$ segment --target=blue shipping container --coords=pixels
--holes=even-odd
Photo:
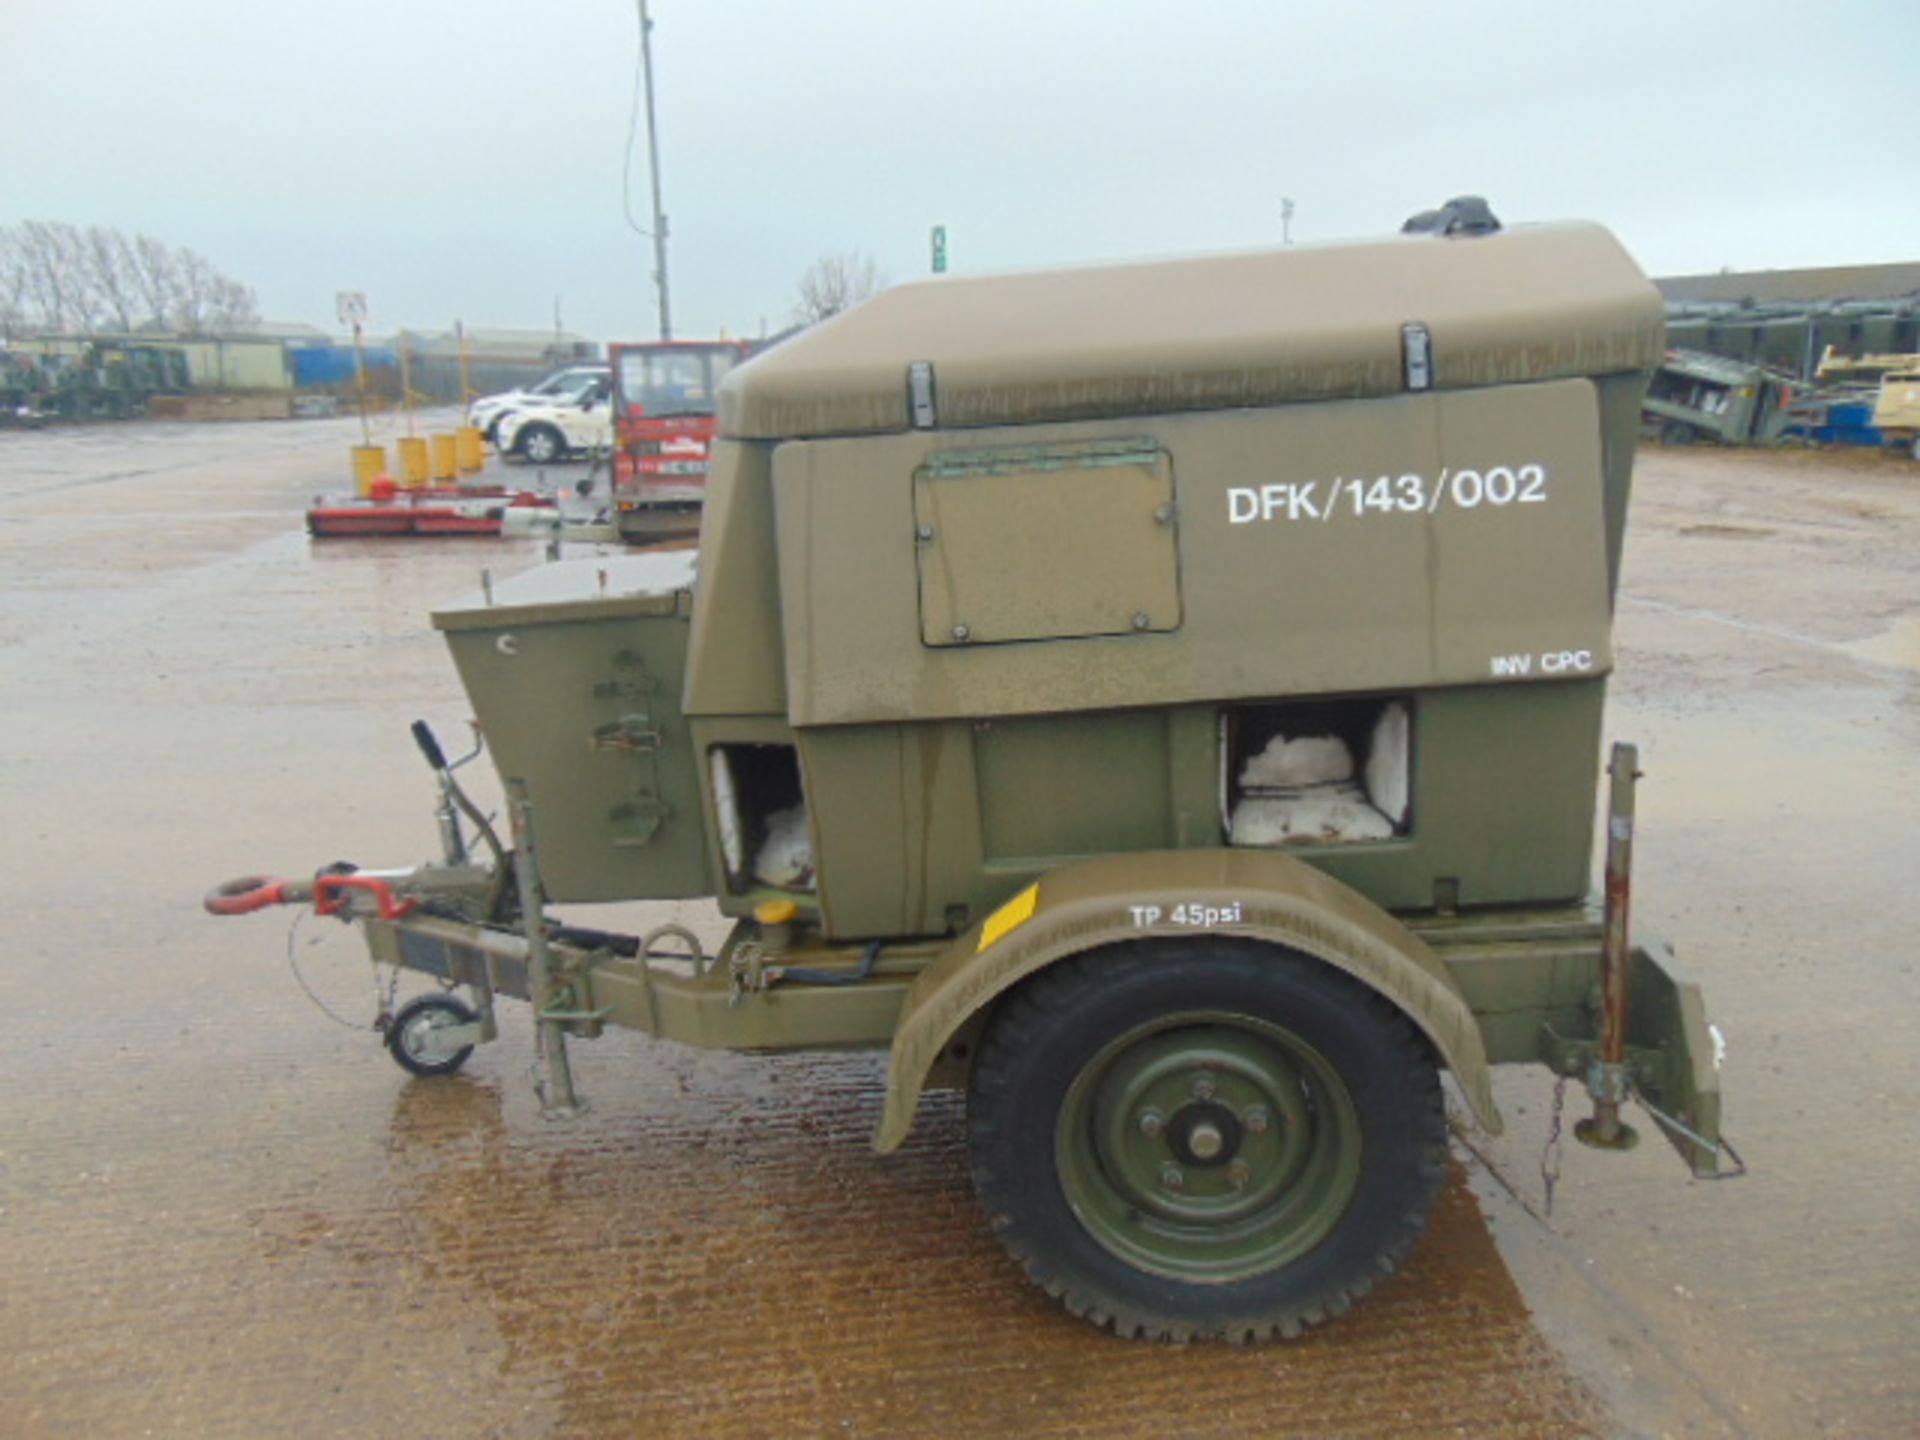
[[[352,382],[355,375],[354,349],[349,345],[315,345],[289,348],[295,388],[323,388]],[[398,368],[397,352],[388,347],[365,347],[362,353],[368,370]]]

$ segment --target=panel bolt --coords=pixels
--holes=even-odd
[[[1161,1182],[1164,1188],[1177,1191],[1184,1187],[1184,1175],[1178,1166],[1170,1164],[1164,1166],[1161,1175]]]
[[[919,525],[916,530],[917,539],[922,542],[928,542],[932,540],[934,536],[934,532],[931,526],[923,525]]]
[[[1243,1127],[1248,1133],[1258,1135],[1266,1132],[1270,1124],[1269,1114],[1264,1108],[1256,1106],[1248,1109],[1242,1117]]]
[[[1141,1134],[1150,1139],[1160,1136],[1164,1128],[1164,1117],[1157,1110],[1149,1109],[1142,1112],[1138,1118],[1138,1127]]]
[[[1144,612],[1136,612],[1131,619],[1134,630],[1144,631],[1150,628],[1151,622],[1150,617]]]
[[[1216,1092],[1215,1082],[1210,1074],[1202,1073],[1193,1081],[1191,1092],[1194,1098],[1201,1101],[1210,1100]]]
[[[952,636],[955,640],[964,641],[969,638],[970,630],[966,624],[958,624],[952,627]]]
[[[1161,525],[1169,525],[1174,517],[1174,507],[1169,504],[1161,504],[1154,512],[1154,520]]]

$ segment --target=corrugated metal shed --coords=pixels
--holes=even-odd
[[[293,385],[283,343],[277,339],[211,339],[168,342],[168,347],[182,351],[186,357],[195,389],[288,390]]]
[[[482,327],[469,327],[465,333],[469,356],[538,362],[556,356],[599,358],[602,352],[599,343],[572,331]],[[408,330],[404,332],[409,349],[417,354],[457,354],[460,340],[454,330]],[[384,339],[383,343],[398,344],[399,335]]]
[[[1920,262],[1755,271],[1738,271],[1658,278],[1654,282],[1667,302],[1705,301],[1765,303],[1895,299],[1920,294]]]

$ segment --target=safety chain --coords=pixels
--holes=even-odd
[[[735,946],[729,957],[729,1008],[738,1008],[749,996],[768,988],[765,952],[756,941],[744,941]]]
[[[1553,1211],[1555,1189],[1561,1174],[1561,1148],[1562,1124],[1567,1080],[1565,1076],[1558,1076],[1554,1087],[1549,1134],[1542,1154],[1541,1171],[1544,1184],[1544,1214],[1550,1218]]]
[[[376,1012],[373,1029],[384,1034],[389,1027],[394,1016],[401,967],[397,964],[393,966],[383,995],[380,984],[380,972],[378,960],[373,960],[371,964]]]

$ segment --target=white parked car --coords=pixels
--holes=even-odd
[[[505,413],[497,422],[495,442],[501,455],[515,454],[533,464],[549,464],[573,454],[609,448],[613,441],[609,381],[603,378],[574,398],[516,408]]]
[[[489,441],[497,441],[497,427],[500,420],[508,412],[525,407],[574,400],[588,391],[596,382],[605,383],[611,373],[606,364],[591,363],[572,366],[554,372],[527,387],[473,399],[467,409],[466,424],[481,430]]]

